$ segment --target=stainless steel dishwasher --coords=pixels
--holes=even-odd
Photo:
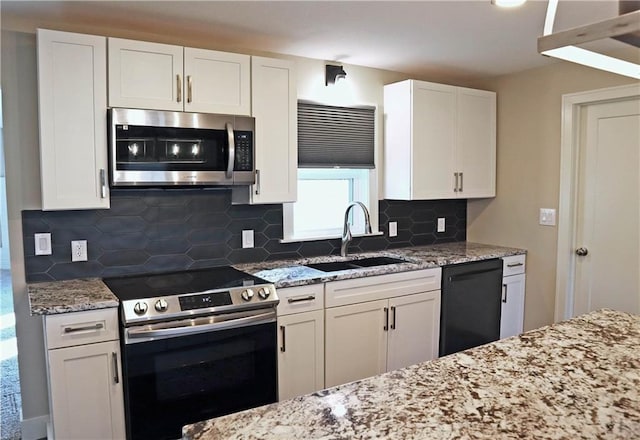
[[[442,272],[442,286],[439,355],[443,356],[497,340],[500,334],[502,273],[502,259],[492,259],[482,261],[444,266]]]

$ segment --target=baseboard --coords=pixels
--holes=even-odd
[[[44,438],[47,438],[47,425],[49,421],[49,415],[36,417],[22,420],[22,440],[36,440]]]

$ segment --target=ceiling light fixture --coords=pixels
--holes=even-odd
[[[338,80],[346,78],[346,73],[341,65],[326,65],[325,76],[325,85],[333,84],[337,82]]]
[[[508,8],[512,8],[517,7],[522,5],[527,1],[525,0],[491,0],[491,4],[501,7]]]

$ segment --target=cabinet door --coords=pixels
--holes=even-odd
[[[42,210],[82,209],[109,208],[108,186],[106,180],[107,163],[106,104],[106,39],[101,37],[38,29],[38,79],[42,200]]]
[[[458,197],[464,198],[495,197],[496,153],[496,94],[493,92],[462,88],[458,88],[457,149],[457,172],[462,173],[459,188]]]
[[[522,334],[523,330],[525,289],[525,274],[503,277],[503,284],[500,332],[500,339]]]
[[[301,313],[278,317],[278,375],[279,397],[280,401],[313,392],[324,388],[324,314],[322,310]]]
[[[418,363],[437,358],[439,345],[440,290],[394,298],[389,300],[390,312],[389,324],[387,371],[394,370]]]
[[[108,62],[109,72],[109,107],[135,108],[179,111],[183,111],[183,48],[179,46],[113,38],[109,38],[109,58]]]
[[[256,126],[255,130],[256,166],[257,171],[256,182],[251,189],[251,201],[255,204],[295,202],[297,195],[297,101],[295,67],[292,61],[256,57],[252,57],[252,107]]]
[[[382,300],[325,309],[326,341],[325,387],[330,387],[386,372],[387,342],[387,333],[384,329],[387,322],[388,300]]]
[[[440,199],[457,197],[454,188],[456,125],[456,88],[451,86],[418,81],[414,81],[413,85],[412,130],[412,186],[411,191],[412,199]]]
[[[123,394],[122,392],[119,341],[105,342],[58,349],[48,351],[49,379],[51,412],[54,434],[57,439],[125,439]]]
[[[250,116],[250,56],[246,55],[191,48],[184,48],[184,67],[186,94],[184,107],[185,111],[239,115]]]

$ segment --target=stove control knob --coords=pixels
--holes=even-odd
[[[258,293],[261,299],[267,299],[271,293],[268,287],[264,287],[260,289],[259,289]]]
[[[167,311],[168,305],[167,301],[163,299],[158,299],[160,300],[156,301],[155,306],[156,311],[161,312]]]
[[[241,294],[242,299],[245,301],[249,301],[253,298],[254,294],[254,293],[252,289],[245,289]]]
[[[145,314],[148,308],[146,303],[144,302],[137,302],[134,306],[133,310],[135,314],[140,315],[141,315]]]

